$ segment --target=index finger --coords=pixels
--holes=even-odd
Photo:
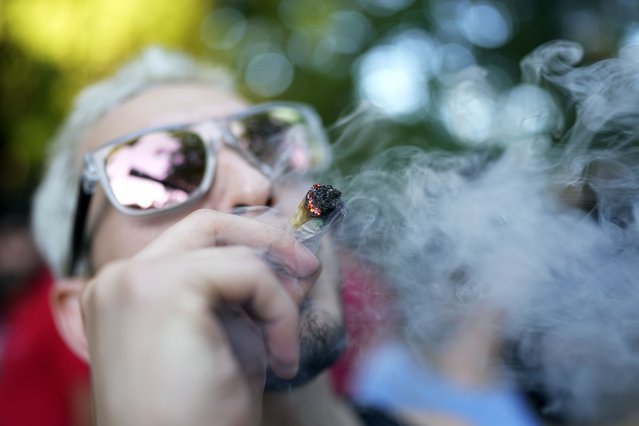
[[[297,241],[292,234],[273,225],[256,220],[236,215],[205,209],[201,209],[192,213],[162,233],[143,250],[136,255],[141,259],[150,259],[189,251],[218,246],[243,246],[266,250],[293,275],[300,278],[304,278],[314,275],[319,270],[320,264],[316,256]]]

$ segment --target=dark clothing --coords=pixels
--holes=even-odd
[[[406,426],[405,424],[399,421],[391,416],[387,413],[377,408],[372,407],[354,406],[354,408],[360,419],[363,425],[368,426]]]

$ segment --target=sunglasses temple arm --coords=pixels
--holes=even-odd
[[[84,177],[80,181],[78,192],[72,237],[71,255],[67,270],[68,275],[72,275],[75,271],[82,249],[84,234],[89,207],[93,192],[92,190],[88,189]]]

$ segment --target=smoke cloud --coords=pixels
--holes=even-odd
[[[347,213],[336,232],[336,238],[381,268],[397,301],[402,330],[409,341],[434,349],[453,333],[457,324],[479,306],[489,305],[502,313],[501,331],[506,347],[502,362],[524,391],[540,396],[541,413],[571,422],[601,421],[622,414],[639,399],[639,244],[637,219],[639,202],[639,63],[620,57],[578,67],[583,52],[577,44],[560,41],[540,47],[522,62],[524,82],[548,89],[564,107],[566,127],[559,133],[538,134],[510,143],[473,147],[461,153],[436,152],[414,145],[384,150],[355,174],[335,183],[344,193]]]

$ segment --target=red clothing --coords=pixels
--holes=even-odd
[[[342,287],[341,292],[343,308],[344,324],[347,335],[347,344],[343,353],[330,370],[330,376],[334,391],[340,395],[349,396],[352,376],[361,356],[381,339],[385,338],[395,324],[392,306],[391,295],[380,280],[380,274],[375,268],[360,261],[353,257],[347,262],[342,274]]]
[[[49,293],[53,279],[47,271],[42,271],[30,285],[25,292],[8,310],[0,321],[0,426],[68,426],[73,424],[74,399],[79,392],[88,392],[88,366],[72,354],[56,331],[51,313],[49,301]]]

